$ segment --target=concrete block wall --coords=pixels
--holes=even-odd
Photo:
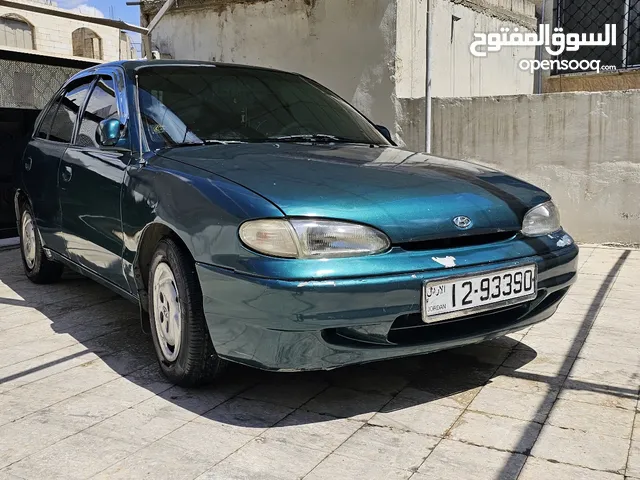
[[[564,226],[579,242],[640,244],[640,120],[640,90],[623,92],[567,93],[447,99],[436,99],[434,103],[433,132],[433,154],[470,160],[502,170],[538,185],[548,191],[559,205]]]
[[[37,51],[53,55],[73,56],[72,32],[77,29],[83,27],[89,28],[98,34],[102,39],[103,61],[114,61],[120,59],[120,31],[115,28],[38,13],[0,6],[0,16],[8,14],[16,14],[26,19],[34,27],[34,46]],[[45,7],[53,11],[62,9],[50,6]],[[126,50],[122,52],[126,59],[127,52]],[[40,8],[45,6],[39,3]]]

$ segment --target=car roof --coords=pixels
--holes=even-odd
[[[195,60],[167,60],[122,60],[103,63],[82,70],[77,72],[67,79],[61,88],[65,88],[71,83],[79,79],[88,75],[107,74],[116,70],[124,71],[125,76],[131,78],[135,75],[137,71],[146,67],[165,66],[171,66],[175,67],[186,66],[195,67],[193,66],[228,68],[240,68],[250,70],[258,70],[282,73],[299,76],[304,76],[296,72],[287,71],[253,65]]]
[[[175,67],[186,66],[212,66],[224,68],[238,68],[269,71],[284,73],[297,74],[294,72],[289,72],[281,70],[253,65],[195,60],[167,60],[123,60],[104,63],[83,70],[77,73],[74,77],[78,77],[90,72],[94,73],[100,71],[107,71],[111,69],[118,68],[124,70],[126,74],[133,74],[138,70],[142,68],[156,66],[171,66]]]

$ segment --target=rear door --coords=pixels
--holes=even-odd
[[[81,79],[72,83],[63,91],[59,92],[51,103],[43,111],[33,137],[27,146],[18,168],[22,170],[23,186],[31,201],[36,221],[44,243],[49,248],[63,254],[66,249],[66,242],[62,233],[62,222],[58,184],[58,173],[60,161],[70,143],[75,124],[75,118],[86,97],[91,80]]]
[[[96,134],[99,123],[106,119],[117,119],[126,124],[125,107],[119,103],[114,80],[111,76],[102,75],[96,78],[88,100],[80,115],[80,121],[75,135],[61,162],[59,176],[63,231],[67,244],[66,256],[109,282],[130,291],[122,269],[123,234],[120,202],[124,174],[131,157],[127,135],[114,147],[103,147],[98,144]]]

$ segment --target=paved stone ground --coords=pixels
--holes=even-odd
[[[0,479],[148,478],[153,479],[435,479],[607,479],[640,478],[640,416],[637,412],[640,381],[640,251],[582,247],[580,280],[552,320],[501,340],[447,352],[325,373],[271,374],[240,367],[231,368],[226,385],[192,392],[168,385],[158,373],[149,337],[140,331],[137,308],[93,282],[71,275],[55,286],[33,286],[23,274],[17,249],[0,253]]]

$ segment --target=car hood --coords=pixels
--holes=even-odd
[[[364,223],[384,231],[394,243],[412,242],[459,236],[520,230],[525,212],[550,198],[544,191],[506,174],[471,163],[412,152],[397,147],[373,147],[366,145],[269,144],[238,144],[185,147],[163,150],[160,155],[226,178],[255,192],[272,202],[287,216],[308,216],[340,219]],[[454,224],[453,218],[466,215],[472,222],[472,226],[464,231]]]

